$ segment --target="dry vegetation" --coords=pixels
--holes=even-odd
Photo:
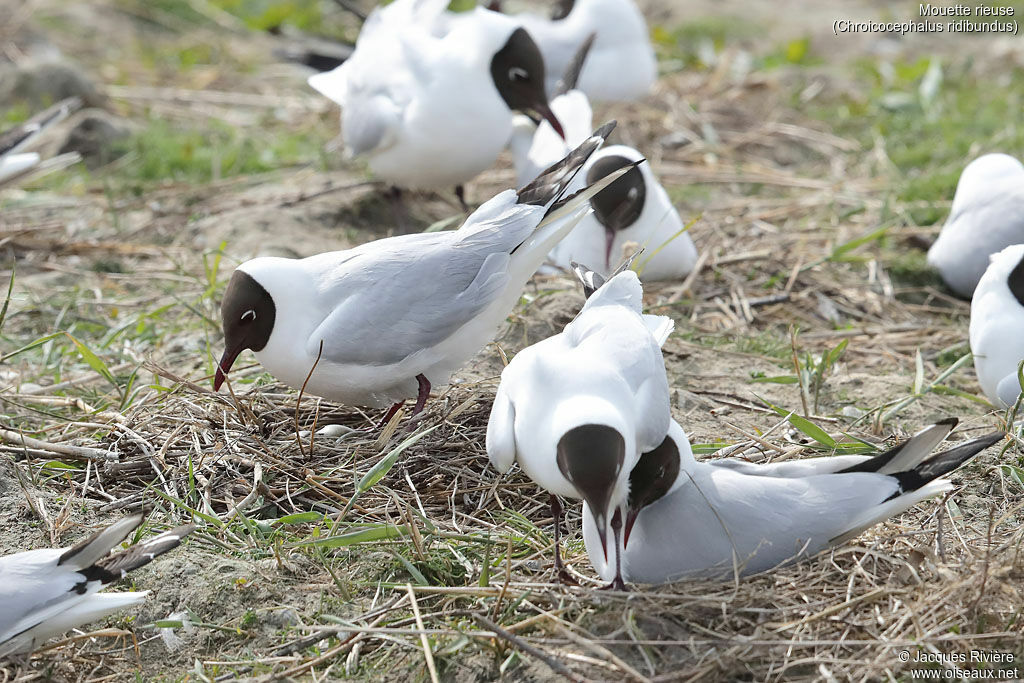
[[[361,171],[322,151],[337,129],[335,110],[304,88],[302,70],[272,62],[273,38],[250,29],[277,16],[350,34],[348,18],[330,3],[93,0],[71,7],[57,0],[5,1],[0,39],[7,55],[40,32],[102,84],[106,105],[133,126],[116,159],[73,169],[0,197],[3,282],[14,282],[0,321],[0,552],[74,542],[91,529],[145,503],[153,531],[193,518],[203,525],[186,546],[137,574],[132,587],[154,591],[141,610],[93,626],[111,638],[72,638],[40,652],[25,666],[0,663],[0,680],[319,680],[327,678],[478,680],[616,679],[657,680],[910,680],[899,652],[964,653],[984,648],[1024,656],[1020,621],[1023,473],[1016,435],[955,474],[956,491],[875,528],[840,548],[792,567],[734,582],[693,581],[617,594],[598,592],[572,508],[565,553],[581,588],[559,586],[551,571],[552,526],[545,496],[518,473],[503,478],[488,468],[482,440],[502,358],[559,329],[583,299],[568,277],[536,278],[499,337],[431,401],[412,433],[401,414],[381,432],[364,430],[380,416],[296,395],[252,365],[232,374],[231,393],[212,394],[209,379],[220,346],[218,302],[231,267],[257,253],[302,254],[350,245],[390,232],[391,208]],[[789,4],[791,26],[760,5],[746,20],[672,10],[672,3],[649,3],[666,74],[648,102],[599,111],[621,121],[617,139],[644,150],[686,217],[702,255],[700,269],[684,282],[647,287],[647,310],[673,315],[678,325],[664,352],[674,388],[674,412],[704,456],[737,455],[758,462],[834,452],[868,452],[941,417],[960,416],[957,440],[1005,426],[1009,419],[981,399],[966,344],[969,305],[952,297],[925,266],[920,244],[938,231],[964,158],[985,151],[1024,152],[1020,119],[1024,61],[1020,45],[989,36],[935,44],[873,36],[843,42]],[[418,229],[453,217],[455,198],[423,196],[410,203]],[[473,184],[470,199],[479,201],[512,181],[505,163]],[[0,113],[13,122],[29,112],[16,105]],[[849,11],[880,15],[867,3]]]

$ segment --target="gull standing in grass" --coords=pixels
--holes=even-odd
[[[580,76],[579,89],[594,101],[620,101],[640,99],[648,94],[657,77],[657,63],[644,17],[633,0],[557,0],[549,18],[530,13],[512,15],[534,38],[539,46],[548,68],[548,92],[555,92],[558,75],[565,71],[581,43],[592,33],[596,36],[591,56]]]
[[[577,317],[560,333],[520,351],[504,369],[489,418],[485,445],[491,465],[504,474],[517,462],[533,481],[549,492],[555,527],[555,566],[560,578],[566,579],[559,553],[560,496],[584,500],[593,512],[602,554],[608,552],[607,528],[611,527],[617,549],[629,490],[629,475],[641,454],[663,442],[670,422],[668,384],[660,347],[674,328],[671,318],[642,314],[642,288],[635,273],[627,269],[601,284],[599,279],[583,277],[585,287],[599,285],[587,300]],[[610,587],[623,588],[622,580],[616,576]]]
[[[967,441],[929,458],[930,453],[957,425],[955,417],[932,425],[890,450],[876,456],[854,455],[823,457],[763,465],[732,459],[698,462],[694,459],[686,434],[674,419],[662,445],[643,454],[630,474],[628,510],[626,515],[621,572],[628,582],[663,583],[686,577],[719,577],[760,572],[804,558],[841,543],[920,502],[952,489],[954,484],[943,477],[1006,436],[1002,431]],[[610,557],[606,559],[600,537],[600,521],[587,503],[583,512],[583,534],[591,561],[600,576],[606,580],[616,573]]]
[[[550,249],[589,211],[588,199],[615,180],[610,176],[569,197],[566,190],[588,157],[598,148],[615,125],[611,121],[523,189],[503,191],[477,209],[458,230],[403,235],[366,243],[352,249],[297,259],[262,257],[241,264],[231,277],[221,305],[225,345],[213,386],[218,390],[239,353],[250,348],[268,371],[290,386],[349,405],[380,406],[394,404],[385,421],[409,398],[417,398],[413,415],[421,411],[432,386],[447,384],[451,374],[485,345],[518,301],[523,287]]]
[[[928,262],[939,271],[942,278],[955,293],[964,298],[970,298],[989,264],[989,257],[1010,245],[1024,243],[1024,165],[1014,157],[1004,154],[986,154],[969,163],[960,176],[949,216],[938,237],[928,252]]]
[[[142,514],[135,514],[118,521],[70,548],[33,550],[0,557],[0,638],[0,657],[28,653],[49,638],[143,601],[149,592],[98,593],[106,586],[176,547],[196,528],[192,525],[181,526],[115,553],[110,552],[143,522]]]
[[[969,338],[978,380],[987,398],[997,407],[1005,408],[1014,405],[1021,391],[1018,375],[1018,366],[1024,358],[1024,243],[1007,247],[991,257],[991,262],[975,289],[971,304]]]
[[[493,164],[512,133],[512,110],[532,112],[559,130],[562,126],[551,112],[545,90],[545,63],[530,34],[511,18],[482,8],[459,14],[446,12],[447,0],[398,0],[373,12],[364,24],[351,57],[333,71],[310,76],[309,85],[341,106],[342,134],[348,154],[365,156],[373,173],[396,187],[434,190],[453,186],[463,202],[463,185]]]
[[[629,165],[635,166],[591,203],[594,211],[549,253],[548,260],[559,268],[569,269],[574,261],[589,264],[608,274],[628,243],[640,244],[649,255],[638,262],[641,281],[682,280],[694,269],[698,256],[697,249],[682,220],[649,164],[634,165],[643,156],[636,150],[623,144],[600,149],[586,164],[577,183],[592,182]],[[583,43],[561,81],[550,107],[566,129],[564,139],[545,121],[537,123],[522,115],[516,115],[514,132],[509,144],[520,183],[565,154],[569,146],[585,138],[592,126],[592,111],[587,96],[575,86],[580,70],[590,58],[592,37]]]

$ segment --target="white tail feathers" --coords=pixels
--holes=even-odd
[[[670,318],[666,316],[644,314],[643,318],[645,325],[660,346],[663,346],[674,329],[674,321]]]

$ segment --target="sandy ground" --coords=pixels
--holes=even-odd
[[[740,444],[735,452],[753,460],[816,454],[813,443],[763,403],[801,410],[799,385],[754,382],[755,377],[793,375],[792,355],[819,355],[847,339],[846,352],[826,375],[810,417],[835,437],[846,432],[880,445],[951,414],[962,418],[959,439],[999,426],[992,408],[952,393],[924,393],[893,414],[885,412],[913,393],[917,360],[930,381],[966,352],[967,304],[952,298],[937,281],[909,282],[892,274],[896,257],[938,229],[888,217],[895,176],[878,147],[870,149],[804,113],[817,101],[833,97],[865,98],[852,63],[937,53],[954,62],[968,55],[994,74],[1007,64],[1020,69],[1020,43],[1001,38],[831,34],[835,19],[910,20],[917,3],[646,2],[650,24],[670,27],[700,19],[744,27],[718,51],[715,64],[665,75],[647,102],[598,108],[599,116],[620,120],[618,139],[645,150],[679,206],[706,261],[691,282],[646,287],[647,309],[674,316],[678,331],[664,347],[676,415],[696,444]],[[3,418],[48,440],[114,449],[120,459],[63,475],[9,448],[0,457],[0,552],[71,542],[138,503],[157,469],[170,480],[157,489],[184,497],[192,455],[202,460],[213,513],[222,516],[253,489],[254,463],[266,473],[251,518],[265,521],[293,511],[278,501],[288,485],[305,484],[304,508],[335,513],[351,493],[353,482],[402,439],[320,440],[310,457],[296,448],[293,416],[303,429],[333,421],[360,426],[377,415],[302,401],[252,368],[236,373],[235,392],[256,419],[205,391],[210,354],[220,354],[216,307],[198,259],[226,243],[219,279],[236,264],[258,254],[297,256],[346,247],[395,232],[392,207],[359,168],[332,157],[327,171],[306,165],[197,185],[173,182],[111,198],[98,181],[16,205],[0,216],[5,266],[16,260],[18,292],[3,332],[20,345],[53,331],[61,305],[77,296],[82,311],[59,314],[112,326],[172,303],[155,336],[114,342],[122,360],[142,364],[143,383],[156,382],[161,369],[192,381],[118,409],[95,383],[55,393],[71,406],[28,399],[25,384],[53,384],[30,355],[3,364]],[[979,643],[1024,656],[1014,610],[1019,603],[1020,484],[995,465],[1017,458],[991,451],[956,475],[955,503],[929,503],[834,553],[742,584],[691,582],[627,597],[598,595],[579,532],[578,509],[569,513],[568,560],[587,587],[567,590],[551,582],[546,501],[521,475],[500,479],[482,459],[482,431],[502,358],[562,328],[583,299],[569,277],[536,278],[497,339],[459,373],[452,388],[436,392],[424,424],[439,426],[359,503],[357,522],[427,524],[450,534],[498,533],[517,524],[540,531],[508,543],[508,611],[501,624],[540,619],[520,632],[586,679],[875,680],[906,676],[897,649],[917,639],[943,651]],[[465,588],[469,597],[420,594],[444,680],[490,680],[503,673],[510,681],[557,678],[544,660],[526,654],[511,660],[508,642],[460,638],[476,611],[498,614],[503,599],[479,587],[482,547],[431,541],[427,551],[405,540],[310,553],[290,546],[313,533],[306,525],[286,537],[238,525],[206,529],[187,547],[138,572],[132,585],[154,591],[144,607],[107,625],[135,630],[143,657],[106,640],[66,646],[34,658],[27,668],[6,667],[4,679],[126,680],[137,666],[145,679],[430,678],[402,591],[376,584],[416,582],[397,555],[408,556],[430,585]],[[270,37],[203,29],[226,44],[224,65],[174,77],[140,64],[138,42],[169,40],[130,3],[92,2],[73,6],[42,4],[46,37],[110,86],[110,107],[130,119],[149,111],[181,123],[225,115],[231,104],[145,98],[142,88],[172,80],[181,89],[244,92],[293,100],[296,106],[273,111],[285,124],[334,131],[336,112],[305,89],[303,70],[270,62]],[[803,68],[750,69],[748,60],[805,37],[819,62]],[[417,230],[458,213],[452,196],[411,196],[407,205]],[[886,222],[893,227],[887,243],[868,242],[849,260],[820,261],[838,247]],[[505,158],[468,188],[477,203],[512,182]],[[184,645],[171,650],[149,624],[184,610],[197,626],[175,630]],[[943,383],[960,393],[980,394],[969,365]],[[161,524],[181,519],[182,511],[149,493]],[[338,621],[397,629],[378,638]],[[107,404],[102,412],[74,406],[74,400]],[[501,587],[506,566],[497,566],[489,587]],[[33,18],[31,4],[16,4],[19,17]],[[132,36],[126,41],[99,41],[103,33]],[[69,363],[69,377],[96,374]],[[375,623],[382,605],[398,611]]]

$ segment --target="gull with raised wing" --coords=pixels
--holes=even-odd
[[[987,398],[997,407],[1004,408],[1014,405],[1021,391],[1017,368],[1024,357],[1024,243],[1007,247],[991,257],[991,262],[975,289],[971,304],[969,339],[978,380]]]
[[[634,165],[642,156],[636,149],[623,145],[613,145],[602,149],[587,161],[577,183],[593,182],[619,169],[632,165],[632,169],[591,202],[594,211],[549,253],[548,261],[558,268],[569,269],[573,261],[585,263],[607,273],[621,256],[628,242],[644,247],[648,256],[639,260],[637,267],[643,282],[684,279],[693,269],[698,257],[697,249],[674,205],[649,164]],[[509,145],[520,182],[564,155],[568,145],[575,144],[586,136],[592,125],[592,111],[586,95],[574,87],[581,67],[587,62],[592,47],[589,39],[580,48],[575,59],[563,77],[551,107],[565,128],[565,139],[558,135],[545,120],[538,123],[518,114],[515,119],[515,129]]]
[[[352,56],[335,70],[310,76],[309,85],[341,106],[342,135],[348,154],[365,156],[373,173],[396,187],[432,190],[455,186],[461,200],[461,186],[493,164],[512,133],[512,110],[528,111],[549,121],[558,131],[562,127],[551,111],[544,88],[545,66],[542,55],[528,32],[507,16],[481,8],[462,13],[447,12],[447,0],[398,0],[374,11],[363,26]]]
[[[100,593],[106,586],[178,546],[182,540],[196,528],[192,525],[180,526],[117,552],[111,552],[144,521],[142,515],[135,514],[118,521],[70,548],[33,550],[0,557],[0,639],[0,657],[30,652],[47,639],[71,629],[102,618],[126,607],[141,603],[149,592]]]
[[[949,216],[938,237],[928,251],[928,261],[939,273],[948,286],[961,297],[970,298],[989,264],[989,257],[1010,245],[1024,243],[1024,167],[1018,159],[1005,154],[986,154],[972,161],[963,171],[958,182]]]
[[[524,285],[552,247],[589,211],[588,199],[615,180],[611,176],[569,197],[566,191],[577,172],[615,126],[611,121],[520,191],[506,190],[480,206],[458,230],[402,235],[370,242],[351,249],[298,259],[263,257],[244,262],[235,270],[224,295],[221,309],[226,346],[213,383],[217,391],[238,355],[248,348],[271,374],[291,386],[349,405],[382,406],[393,404],[391,416],[406,398],[417,398],[414,414],[421,411],[432,386],[442,385],[489,340],[517,303]]]
[[[664,443],[643,454],[631,472],[620,573],[628,581],[658,584],[686,577],[721,577],[752,574],[790,563],[841,543],[920,502],[954,488],[944,476],[1005,437],[1001,431],[961,443],[942,453],[930,455],[958,423],[954,418],[931,425],[889,451],[874,456],[858,455],[823,457],[763,465],[732,459],[699,462],[694,459],[686,434],[674,419]],[[600,537],[600,520],[586,503],[583,512],[583,535],[590,559],[601,578],[607,579],[616,573],[610,557],[606,559]]]
[[[642,315],[642,288],[635,273],[627,269],[604,283],[584,279],[585,286],[600,285],[589,297],[578,315],[558,334],[520,351],[503,371],[489,419],[485,445],[491,465],[504,474],[517,462],[527,476],[550,493],[555,527],[555,565],[560,577],[565,578],[558,551],[560,511],[558,496],[585,500],[595,516],[595,528],[603,554],[608,552],[607,528],[613,529],[614,546],[618,547],[629,489],[629,475],[641,454],[663,442],[669,426],[669,390],[660,347],[674,328],[670,317]],[[610,587],[623,588],[620,577],[614,577]]]

